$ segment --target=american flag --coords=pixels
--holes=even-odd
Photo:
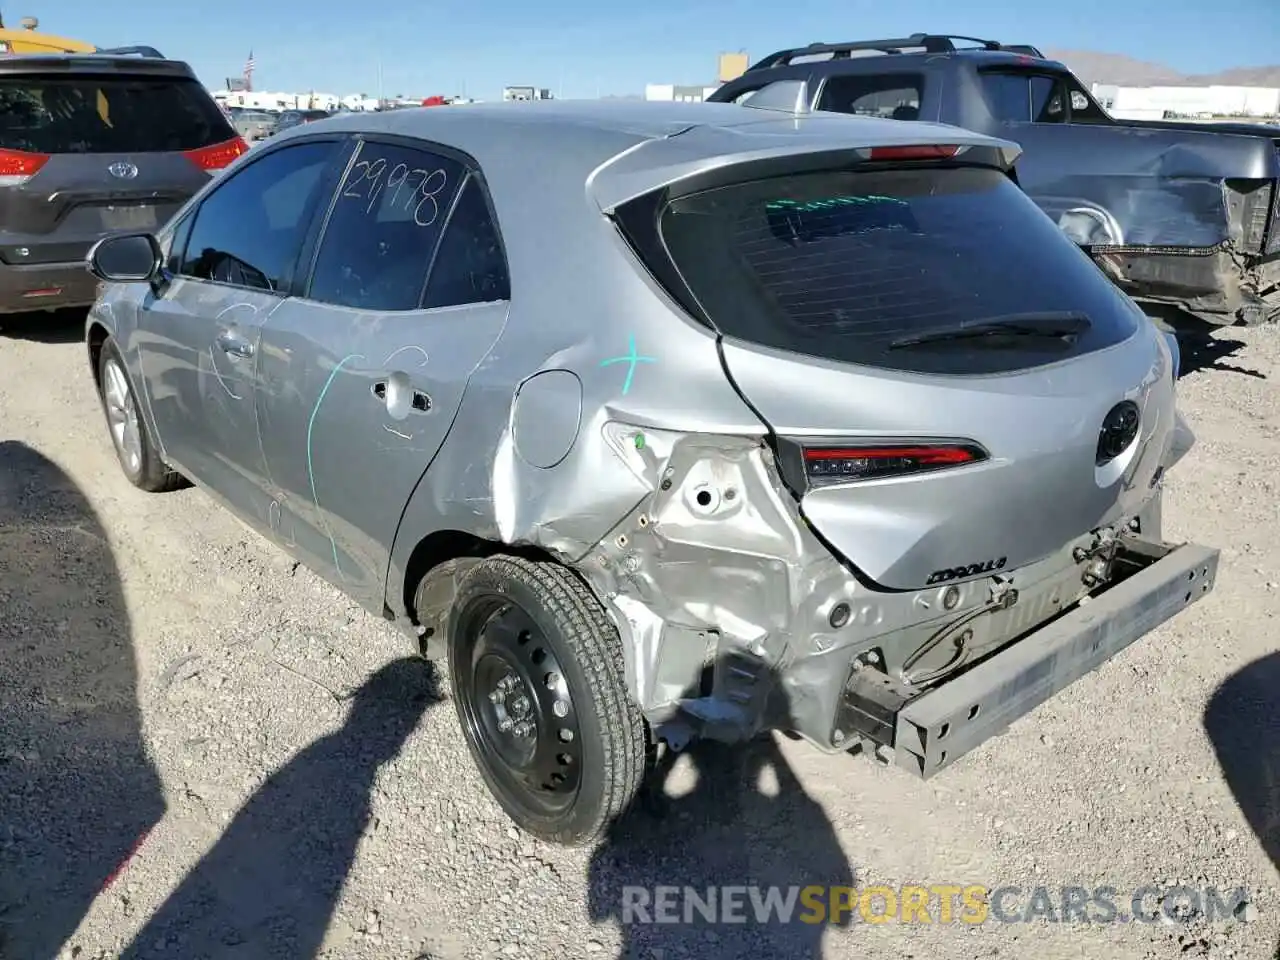
[[[246,88],[252,89],[252,78],[256,63],[251,49],[244,67],[244,77],[246,84]]]

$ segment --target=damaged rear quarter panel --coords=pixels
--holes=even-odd
[[[486,169],[507,247],[512,283],[512,306],[505,330],[471,377],[450,436],[408,502],[392,549],[386,601],[394,614],[405,617],[405,578],[414,549],[428,534],[456,530],[508,546],[537,546],[566,563],[578,561],[653,491],[608,444],[605,423],[743,438],[758,446],[765,428],[732,389],[721,368],[714,336],[681,314],[634,263],[621,237],[584,191],[567,205],[563,194],[527,190],[527,164]],[[532,400],[517,400],[522,383],[545,371],[558,371],[554,390],[531,391]],[[503,220],[504,198],[520,205],[523,214]],[[567,409],[551,411],[544,404],[563,401]],[[572,397],[572,378],[580,383],[581,398]]]

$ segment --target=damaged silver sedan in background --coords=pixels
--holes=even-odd
[[[1161,480],[1193,441],[1175,409],[1176,348],[1010,178],[1017,146],[950,126],[780,112],[747,104],[544,103],[347,115],[286,132],[238,161],[159,232],[104,239],[90,257],[105,290],[87,321],[87,347],[121,465],[134,485],[153,492],[194,481],[259,531],[448,663],[462,731],[488,787],[517,825],[551,842],[589,842],[632,805],[655,753],[702,737],[731,742],[781,729],[834,754],[861,748],[929,778],[1212,589],[1218,551],[1161,539]]]

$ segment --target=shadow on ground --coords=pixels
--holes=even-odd
[[[1163,308],[1148,304],[1144,310],[1155,321],[1176,333],[1181,354],[1179,378],[1201,371],[1218,371],[1238,374],[1264,380],[1267,376],[1260,371],[1239,366],[1225,361],[1237,356],[1247,344],[1231,335],[1231,327],[1211,325],[1175,308]]]
[[[0,315],[0,340],[7,338],[46,343],[69,343],[83,340],[85,336],[86,309],[79,308],[53,311],[44,311],[18,314]]]
[[[663,915],[655,901],[657,887],[693,888],[705,899],[708,887],[757,886],[756,900],[766,903],[767,888],[776,885],[778,897],[808,885],[853,887],[853,871],[843,852],[834,828],[819,804],[805,793],[773,737],[767,736],[737,747],[697,740],[682,754],[665,753],[649,783],[647,807],[621,819],[593,855],[588,874],[588,910],[593,923],[619,922],[623,940],[620,959],[693,957],[708,960],[760,957],[809,959],[821,957],[826,915],[809,922],[815,914],[798,898],[789,922],[780,922],[777,914],[758,917],[750,890],[737,896],[739,906],[726,917],[722,902],[710,921],[682,895],[671,900],[668,915],[679,922],[657,922]],[[696,773],[696,785],[684,795],[671,797],[666,786],[678,757],[687,755]],[[849,913],[837,925],[848,926]]]
[[[371,793],[378,768],[395,757],[427,709],[439,700],[437,679],[431,663],[416,657],[393,661],[374,674],[354,693],[345,725],[301,751],[253,794],[206,856],[192,870],[123,953],[121,958],[181,957],[185,960],[258,957],[309,958],[318,955],[335,905],[371,815]]]
[[[1280,870],[1280,655],[1279,651],[1255,661],[1227,679],[1212,696],[1205,712],[1204,726],[1216,752],[1223,773],[1236,801],[1272,864]]]
[[[1266,375],[1259,370],[1246,368],[1226,361],[1237,356],[1247,344],[1230,336],[1226,327],[1215,331],[1211,329],[1180,331],[1178,335],[1182,354],[1181,376],[1198,371],[1217,371],[1237,374],[1258,379],[1266,379]]]
[[[113,553],[103,528],[86,498],[60,467],[23,443],[0,442],[0,959],[23,960],[54,957],[78,927],[96,896],[165,812],[161,781],[143,749],[130,622]]]

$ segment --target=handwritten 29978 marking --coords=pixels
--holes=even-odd
[[[448,179],[446,172],[441,169],[431,171],[421,168],[409,168],[405,163],[397,163],[387,175],[388,163],[384,157],[372,160],[361,160],[354,165],[341,193],[341,197],[367,201],[365,211],[370,214],[386,190],[392,191],[388,200],[388,208],[395,209],[412,210],[413,220],[420,227],[430,226],[437,220],[440,213],[438,197],[446,187]]]

